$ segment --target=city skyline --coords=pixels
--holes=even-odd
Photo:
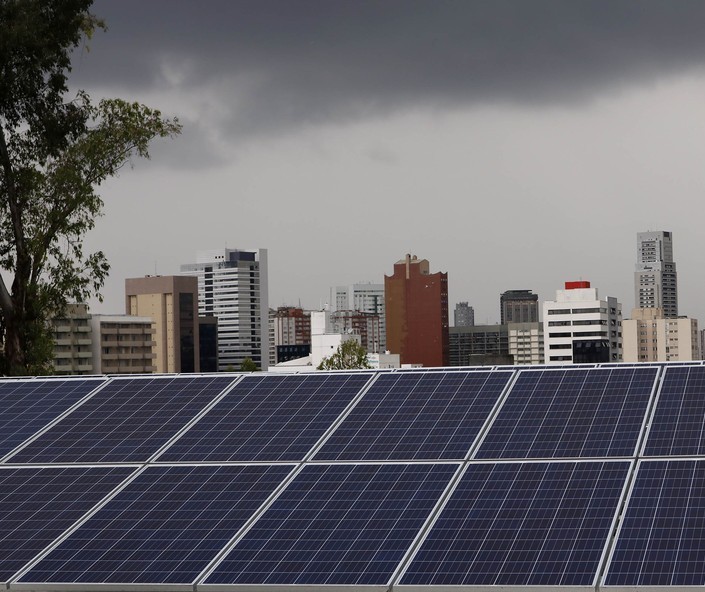
[[[205,8],[189,2],[98,2],[92,8],[109,25],[75,55],[71,85],[93,94],[139,100],[181,119],[185,131],[179,139],[155,145],[150,163],[140,162],[102,187],[106,211],[86,246],[105,251],[112,265],[102,304],[92,303],[93,312],[121,311],[123,279],[150,274],[172,275],[195,250],[257,245],[270,251],[270,302],[316,308],[326,303],[331,286],[381,281],[404,253],[417,253],[449,276],[449,306],[464,300],[474,307],[477,324],[499,322],[498,295],[507,290],[529,288],[545,301],[565,282],[584,279],[620,300],[627,315],[633,305],[634,238],[637,232],[664,229],[672,232],[679,273],[679,314],[705,319],[705,277],[700,271],[698,233],[694,225],[705,183],[700,156],[705,150],[705,43],[700,32],[705,19],[705,6],[699,3],[561,2],[212,2]],[[169,229],[158,231],[166,215]]]

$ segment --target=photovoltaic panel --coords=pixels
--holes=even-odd
[[[487,433],[475,457],[480,459],[539,458],[578,458],[634,455],[658,370],[651,368],[576,369],[554,370],[524,370],[520,374]]]
[[[37,379],[28,381],[20,380],[0,382],[0,459],[59,416],[105,381],[101,379],[71,380],[44,380]]]
[[[144,462],[201,411],[233,381],[234,377],[189,377],[173,377],[114,379],[76,410],[10,458],[8,463],[95,462]]]
[[[512,371],[462,372],[391,373],[380,375],[361,400],[315,455],[315,460],[409,460],[464,459],[512,375]]]
[[[282,584],[377,585],[386,584],[458,467],[454,464],[370,465],[309,465],[296,477],[206,580],[206,584]]]
[[[500,463],[471,464],[400,580],[400,585],[429,586],[455,585],[474,586],[590,586],[595,584],[600,559],[606,546],[629,469],[628,461]]]
[[[657,402],[655,413],[648,434],[644,455],[651,456],[682,455],[686,457],[705,454],[705,367],[699,366],[691,367],[668,367],[665,372]]]
[[[5,582],[83,516],[126,478],[135,471],[137,467],[120,467],[90,468],[86,467],[0,468],[0,581]]]
[[[326,374],[289,376],[255,375],[246,377],[194,426],[160,456],[160,461],[301,461],[370,379],[370,373],[350,374]]]
[[[652,586],[705,586],[705,460],[664,460],[660,461],[642,461],[639,465],[636,479],[606,575],[605,584],[609,586],[629,586],[633,587]]]
[[[142,473],[69,537],[21,578],[21,582],[60,583],[159,583],[176,584],[193,582],[291,471],[293,466],[180,466],[152,466]]]

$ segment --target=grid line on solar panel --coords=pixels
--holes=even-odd
[[[398,581],[401,588],[411,586],[593,586],[614,524],[630,467],[630,461],[530,461],[521,463],[497,462],[470,464]]]
[[[485,435],[474,458],[479,459],[541,458],[579,458],[635,455],[658,373],[658,368],[588,369],[562,369],[522,370]]]
[[[302,461],[312,448],[369,381],[372,375],[368,373],[350,374],[327,374],[284,376],[247,376],[164,452],[159,457],[159,461],[170,462],[214,461],[218,462],[239,461]]]
[[[433,460],[437,459],[460,460],[467,456],[480,431],[513,375],[513,371],[467,372],[440,373],[434,372],[381,374],[347,416],[326,440],[313,457],[316,461],[383,460]]]
[[[637,587],[648,586],[705,586],[705,461],[701,459],[672,459],[668,460],[643,460],[639,462],[634,483],[610,559],[604,580],[604,585]]]
[[[144,462],[220,394],[235,379],[231,377],[196,376],[192,377],[164,377],[146,378],[114,378],[103,388],[69,415],[7,459],[10,463],[105,462]]]
[[[33,436],[70,409],[99,386],[106,383],[105,379],[86,379],[46,380],[34,379],[29,381],[21,380],[0,382],[0,459],[6,456],[18,446]]]
[[[118,486],[136,470],[135,466],[116,467],[17,467],[0,469],[0,581],[7,581]]]
[[[353,585],[386,585],[395,570],[454,476],[459,465],[449,464],[307,465],[288,485],[225,557],[205,579],[205,584],[248,584]]]
[[[695,456],[705,454],[705,367],[701,366],[681,367],[667,367],[657,397],[654,415],[648,430],[644,452],[645,456]]]
[[[146,584],[151,583],[181,584],[193,582],[231,539],[292,471],[294,465],[204,466],[150,466],[119,492],[88,520],[19,579],[20,583]]]

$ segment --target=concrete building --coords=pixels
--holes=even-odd
[[[311,345],[310,364],[315,370],[319,366],[323,359],[332,355],[343,342],[350,340],[354,340],[360,343],[360,336],[352,333],[342,333],[338,332],[333,328],[330,317],[330,311],[311,311]]]
[[[504,364],[512,364],[514,359],[509,356],[509,348],[508,327],[504,325],[478,325],[470,327],[451,327],[449,331],[449,365],[454,367]]]
[[[621,305],[613,296],[600,300],[597,288],[592,288],[587,281],[565,282],[565,290],[556,290],[556,300],[543,302],[544,346],[544,357],[547,364],[593,363],[604,362],[621,362],[623,358],[622,347],[622,320]]]
[[[90,316],[86,304],[69,304],[63,315],[52,320],[54,344],[53,366],[56,374],[65,375],[89,375],[94,373],[92,361],[92,335],[90,323]]]
[[[473,307],[469,306],[467,302],[458,302],[454,310],[454,327],[469,327],[474,326],[475,322],[474,315],[474,311]]]
[[[419,259],[415,256],[407,255],[404,259],[396,262],[392,276],[385,276],[385,307],[387,340],[387,349],[392,353],[398,353],[402,364],[421,364],[426,367],[447,366],[449,362],[448,291],[448,278],[446,273],[429,274],[429,260]]]
[[[331,289],[331,303],[334,311],[356,311],[364,313],[378,315],[380,328],[380,341],[377,345],[377,350],[368,351],[384,351],[386,347],[385,293],[384,284],[366,283],[358,283],[345,286],[338,286]]]
[[[199,365],[201,373],[213,373],[218,371],[218,320],[214,315],[208,316],[198,316],[198,323],[199,353]]]
[[[500,324],[504,325],[511,323],[535,323],[539,322],[539,312],[538,295],[533,294],[531,290],[508,290],[500,295]]]
[[[623,358],[625,362],[649,362],[690,361],[702,359],[697,320],[684,317],[666,319],[661,308],[638,308],[632,310],[631,318],[623,321],[623,331],[624,351]]]
[[[155,359],[152,321],[151,317],[140,317],[125,315],[92,315],[91,319],[92,343],[92,363],[95,373],[112,374],[133,374],[152,373],[156,371]]]
[[[676,265],[673,259],[672,233],[664,231],[649,231],[637,233],[637,259],[634,278],[635,282],[635,308],[662,308],[664,318],[678,318],[678,302]]]
[[[269,363],[269,346],[267,249],[227,249],[198,251],[196,263],[181,266],[181,273],[198,277],[199,315],[214,315],[218,320],[218,366],[220,371],[238,370],[245,359],[250,358],[261,370],[266,370]]]
[[[543,324],[538,322],[530,323],[510,323],[507,325],[508,343],[508,352],[513,358],[514,365],[535,365],[544,363],[544,341]]]
[[[198,282],[196,277],[180,276],[148,276],[140,278],[130,278],[125,280],[126,313],[130,315],[148,317],[152,319],[155,345],[154,349],[156,372],[161,373],[185,373],[200,372],[199,330],[198,317]]]
[[[375,313],[367,313],[351,310],[338,310],[330,313],[330,319],[334,332],[343,333],[351,333],[359,335],[361,344],[365,349],[367,353],[380,353],[380,343],[384,341],[381,337],[381,321],[379,315]]]

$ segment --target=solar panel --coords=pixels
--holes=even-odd
[[[162,455],[159,461],[301,461],[370,379],[370,373],[327,374],[292,376],[251,375],[245,378]]]
[[[356,406],[315,455],[315,460],[411,460],[462,459],[466,457],[478,434],[512,375],[512,371],[454,372],[399,373],[381,374]]]
[[[400,585],[427,586],[589,586],[595,583],[600,559],[606,546],[629,469],[629,461],[580,462],[502,463],[471,464],[400,580]]]
[[[487,433],[475,457],[479,459],[541,458],[578,458],[634,455],[657,374],[658,368],[625,368],[601,369],[551,369],[522,371]]]
[[[211,402],[233,381],[234,377],[159,377],[151,378],[114,379],[86,402],[53,427],[11,457],[9,461],[13,463],[85,462],[136,462],[145,461]]]
[[[102,584],[109,583],[192,583],[290,472],[293,466],[182,466],[152,466],[141,474],[69,537],[21,578],[21,582]]]
[[[457,469],[456,464],[368,465],[309,465],[296,477],[206,580],[206,584],[322,584],[366,585],[387,583]]]
[[[0,382],[0,459],[59,416],[105,381],[100,378],[90,380],[25,380]]]
[[[691,456],[705,454],[705,367],[694,366],[692,367],[668,367],[665,372],[657,402],[655,413],[648,434],[644,455],[651,456],[676,455]]]
[[[6,582],[27,563],[72,525],[125,479],[137,469],[133,466],[117,467],[70,467],[18,468],[0,467],[0,581]]]

